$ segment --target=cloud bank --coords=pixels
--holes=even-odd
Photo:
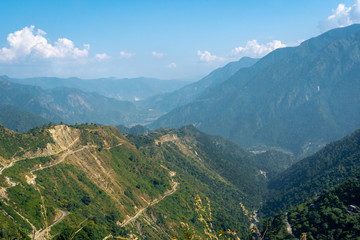
[[[169,68],[176,68],[177,67],[176,63],[173,62],[169,64],[168,67]]]
[[[339,27],[343,27],[356,23],[360,23],[360,0],[357,0],[354,5],[350,6],[351,7],[346,7],[345,4],[341,3],[338,6],[334,11],[333,9],[333,14],[329,16],[326,20],[321,21],[319,24],[320,31],[323,32],[327,31],[331,29]]]
[[[165,53],[164,53],[153,51],[152,54],[152,56],[156,58],[160,58],[164,57]]]
[[[243,47],[241,46],[237,47],[231,51],[231,57],[237,57],[237,58],[246,56],[256,58],[262,57],[274,50],[278,48],[282,48],[287,46],[287,45],[278,40],[274,40],[268,43],[264,44],[259,44],[256,40],[252,40],[247,42],[247,44]]]
[[[218,61],[224,61],[224,58],[216,56],[217,55],[213,55],[208,51],[201,52],[199,49],[197,52],[197,54],[200,58],[200,62],[201,61],[205,62],[210,63]]]
[[[95,57],[97,60],[102,61],[103,61],[110,58],[106,53],[101,53],[103,54],[96,54]]]
[[[90,45],[84,44],[84,48],[80,49],[75,47],[72,41],[66,38],[60,38],[52,44],[44,37],[46,33],[40,29],[36,30],[34,26],[25,27],[21,30],[8,34],[7,40],[9,47],[4,47],[0,49],[0,61],[5,62],[13,62],[26,57],[29,56],[45,59],[58,58],[56,59],[66,58],[70,58],[74,59],[88,56],[88,52],[90,48]]]
[[[125,52],[126,51],[121,51],[120,53],[120,57],[123,58],[127,58],[125,59],[130,58],[135,55],[135,53]]]

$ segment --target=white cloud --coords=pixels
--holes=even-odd
[[[53,58],[72,58],[87,57],[90,45],[84,44],[84,49],[75,48],[74,44],[71,40],[64,38],[60,38],[53,44],[49,43],[47,39],[43,36],[47,34],[43,30],[39,29],[36,32],[34,25],[29,27],[25,27],[21,30],[15,32],[8,35],[7,40],[9,47],[4,47],[0,49],[0,61],[6,61],[11,62],[23,58],[27,56],[33,56],[46,59]]]
[[[217,61],[224,61],[224,58],[213,55],[208,51],[201,52],[199,49],[197,52],[197,54],[200,58],[201,61],[207,62],[209,63]]]
[[[130,58],[136,54],[134,53],[133,53],[121,51],[120,53],[120,57],[123,58]]]
[[[152,53],[153,57],[157,58],[161,58],[166,54],[164,53],[153,51]]]
[[[168,67],[169,68],[176,68],[177,67],[176,63],[173,62],[169,64]]]
[[[102,61],[103,61],[110,58],[106,53],[101,53],[103,54],[96,54],[95,57],[97,60]]]
[[[248,41],[245,47],[240,46],[232,50],[231,55],[233,57],[241,57],[245,56],[259,58],[257,57],[262,57],[267,54],[276,49],[286,47],[286,44],[284,44],[280,41],[278,40],[274,40],[271,42],[264,44],[260,44],[255,40],[250,40],[252,41]]]
[[[356,23],[360,23],[360,0],[356,0],[356,1],[353,6],[347,7],[344,5],[346,4],[340,3],[334,11],[333,9],[333,14],[329,16],[326,20],[324,20],[319,23],[319,27],[322,32],[324,32],[333,28],[342,27],[343,27]]]

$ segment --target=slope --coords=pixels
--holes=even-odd
[[[175,108],[186,104],[194,100],[206,91],[228,79],[230,77],[236,72],[240,69],[252,66],[259,59],[255,59],[247,57],[243,57],[238,61],[229,63],[223,67],[215,70],[200,80],[194,83],[189,84],[183,87],[178,90],[168,93],[164,94],[160,94],[145,100],[138,103],[146,108],[155,109],[163,112],[167,112]]]
[[[151,127],[165,126],[176,127],[193,124],[203,131],[212,134],[222,136],[248,148],[261,145],[264,149],[271,147],[279,147],[293,152],[297,157],[307,155],[316,151],[326,143],[344,136],[359,128],[360,112],[360,97],[358,93],[360,89],[360,46],[359,42],[360,25],[353,25],[345,28],[335,29],[314,38],[306,41],[297,47],[278,49],[264,57],[249,68],[242,68],[229,79],[200,97],[191,103],[175,109],[157,120]]]
[[[0,124],[4,125],[5,127],[15,131],[16,130],[20,132],[26,132],[32,128],[41,126],[48,123],[49,121],[41,117],[40,117],[28,112],[22,111],[14,107],[13,106],[0,104]]]
[[[179,190],[167,200],[149,209],[148,214],[139,220],[139,228],[143,230],[142,240],[149,237],[148,232],[155,231],[149,227],[149,222],[166,231],[167,226],[178,230],[177,236],[185,229],[189,228],[193,236],[201,239],[212,238],[221,230],[234,229],[240,238],[251,239],[251,234],[249,230],[251,216],[250,212],[258,208],[261,204],[265,186],[265,179],[253,164],[249,154],[234,144],[221,138],[207,135],[200,132],[193,127],[185,127],[178,130],[168,129],[162,129],[145,136],[128,135],[129,140],[135,144],[139,149],[145,152],[153,159],[159,159],[163,166],[176,172],[176,180],[180,185]],[[155,239],[167,239],[172,236],[164,234]]]
[[[93,239],[98,239],[104,237],[110,232],[114,234],[125,233],[120,223],[136,213],[136,209],[142,207],[171,188],[171,182],[167,171],[159,166],[151,166],[151,162],[132,147],[115,127],[98,127],[94,125],[79,125],[74,128],[64,125],[52,126],[48,129],[39,129],[35,136],[20,134],[4,129],[1,140],[6,143],[5,139],[14,138],[21,140],[14,141],[12,152],[8,152],[6,148],[2,148],[1,156],[3,159],[1,173],[1,217],[18,227],[21,232],[26,232],[38,239],[51,235],[57,237],[65,236],[70,231],[72,235],[78,230],[79,238],[84,235],[93,235]],[[32,139],[32,144],[40,143],[31,148],[27,147],[27,138]],[[15,149],[24,149],[19,152]],[[62,221],[59,220],[62,215]]]
[[[62,121],[67,123],[86,122],[93,122],[105,124],[129,124],[146,118],[150,112],[143,112],[137,108],[134,104],[126,101],[120,101],[110,98],[104,97],[95,93],[86,93],[76,89],[68,88],[57,88],[49,90],[44,90],[38,87],[23,85],[10,82],[0,78],[0,101],[4,104],[12,105],[20,110],[29,112],[54,122],[58,122]]]
[[[264,178],[252,164],[248,153],[223,139],[202,134],[192,127],[179,130],[166,129],[143,136],[128,135],[129,139],[125,138],[115,127],[99,126],[91,124],[83,124],[70,127],[66,125],[48,125],[43,128],[35,128],[28,134],[19,134],[1,126],[0,145],[0,204],[1,236],[41,239],[53,237],[55,239],[100,239],[112,237],[119,237],[149,239],[167,239],[174,235],[179,236],[183,231],[180,222],[186,223],[198,237],[205,238],[211,231],[214,235],[220,229],[231,227],[238,230],[238,234],[246,239],[249,235],[249,213],[260,206],[265,182]],[[201,198],[204,203],[205,211],[199,210]],[[240,202],[245,211],[239,208]]]
[[[360,185],[359,178],[351,178],[345,182],[337,185],[329,190],[322,192],[321,195],[293,208],[287,214],[279,214],[273,218],[268,223],[268,230],[265,239],[296,239],[295,237],[305,236],[309,239],[356,239],[360,234],[360,207]]]
[[[122,125],[118,125],[120,126],[116,126],[122,134],[126,134],[141,135],[148,135],[151,131],[147,128],[141,125],[136,125],[130,128],[127,127]]]
[[[267,201],[263,207],[263,212],[267,215],[275,213],[280,210],[285,210],[292,206],[302,203],[329,188],[344,181],[350,177],[355,177],[360,171],[360,129],[352,134],[340,140],[327,145],[325,148],[315,154],[296,163],[282,173],[272,179],[268,185],[270,193]]]
[[[188,82],[176,80],[162,80],[151,78],[137,78],[127,79],[129,78],[121,79],[112,78],[90,79],[86,80],[77,78],[66,78],[68,79],[45,77],[36,78],[18,79],[3,76],[4,79],[16,83],[37,86],[47,90],[59,87],[74,88],[87,92],[95,92],[101,95],[119,100],[133,101],[132,102],[147,98],[159,94],[174,91],[184,86]]]

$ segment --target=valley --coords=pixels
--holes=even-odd
[[[360,24],[349,20],[347,25],[323,31],[316,36],[289,46],[276,39],[264,45],[253,39],[221,56],[199,47],[214,37],[199,41],[195,57],[200,58],[195,64],[193,58],[175,62],[173,52],[160,49],[169,39],[165,38],[155,44],[159,49],[141,53],[130,50],[117,50],[117,57],[101,53],[89,55],[90,44],[78,49],[70,39],[60,38],[52,43],[45,32],[31,25],[8,35],[8,46],[0,48],[0,239],[57,240],[103,239],[164,240],[208,239],[212,240],[341,239],[360,239]],[[126,71],[132,76],[140,73],[129,66],[135,62],[153,76],[161,72],[164,80],[153,77],[95,77],[109,71]],[[32,66],[63,72],[52,77],[29,77]],[[341,10],[351,17],[360,7],[360,0],[354,6],[338,8],[327,20],[334,19]],[[82,72],[84,67],[91,78],[70,77],[69,73]],[[22,69],[13,77],[2,74],[21,65]],[[195,39],[185,39],[179,46],[185,57],[188,51],[181,48]],[[154,28],[154,33],[133,42],[149,40],[158,35]],[[198,71],[196,82],[187,72]],[[105,37],[120,44],[127,44],[112,37]],[[119,11],[117,15],[126,15],[125,11]],[[134,15],[129,24],[140,16]],[[38,65],[41,58],[45,66]],[[222,40],[230,38],[221,34]]]
[[[360,119],[358,89],[360,85],[358,63],[360,59],[358,44],[359,39],[360,25],[356,24],[343,28],[334,29],[303,42],[299,46],[277,49],[247,67],[241,68],[231,76],[214,87],[210,87],[192,101],[171,110],[150,125],[154,129],[161,127],[180,127],[186,125],[194,125],[200,130],[213,135],[217,135],[233,141],[243,147],[254,150],[280,149],[284,152],[289,152],[299,159],[310,155],[321,149],[325,144],[338,139],[358,129]]]
[[[117,238],[144,239],[150,237],[156,239],[170,239],[172,235],[181,237],[185,226],[193,237],[217,236],[217,232],[223,231],[225,235],[248,239],[252,232],[245,229],[254,229],[254,234],[265,239],[276,234],[293,234],[300,237],[299,229],[294,230],[292,207],[275,201],[285,201],[293,206],[316,196],[322,184],[314,191],[300,190],[301,201],[298,193],[289,193],[285,184],[278,185],[282,189],[274,191],[273,186],[279,182],[279,177],[286,177],[288,171],[290,179],[280,181],[295,184],[297,178],[311,169],[307,165],[308,160],[326,157],[340,155],[345,156],[322,174],[307,175],[311,183],[317,183],[315,179],[323,176],[337,180],[330,183],[328,189],[359,173],[357,155],[359,151],[358,132],[326,147],[323,151],[301,161],[283,172],[266,178],[257,167],[256,156],[221,138],[204,134],[192,127],[177,129],[162,129],[147,136],[139,135],[123,136],[115,127],[99,126],[87,124],[74,126],[60,125],[53,125],[38,131],[37,140],[47,135],[52,137],[43,149],[38,148],[34,151],[22,151],[22,155],[10,157],[10,163],[3,165],[0,176],[4,181],[1,185],[1,218],[4,223],[13,225],[16,233],[4,232],[8,234],[21,234],[24,238],[35,239],[77,239],[90,234],[95,235],[102,239]],[[331,177],[338,165],[349,167],[350,172],[345,174],[343,179]],[[2,141],[11,136],[25,139],[29,136],[3,129]],[[279,223],[273,219],[274,214],[282,209],[289,209],[288,219],[283,215],[279,215]],[[21,148],[25,150],[27,142],[23,142]],[[269,223],[264,226],[265,219],[270,217]],[[233,230],[229,232],[222,230],[226,227]],[[156,176],[150,173],[157,170]],[[129,166],[121,164],[124,160]],[[138,170],[144,174],[138,175]],[[21,200],[15,197],[21,195]],[[38,214],[30,213],[35,210]],[[112,230],[108,230],[109,223]]]

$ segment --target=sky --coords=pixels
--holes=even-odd
[[[106,0],[102,1],[88,0],[53,0],[49,1],[21,0],[0,0],[0,75],[19,78],[48,76],[53,77],[77,77],[89,79],[111,77],[121,78],[148,77],[167,79],[197,80],[215,69],[244,56],[259,58],[280,47],[297,46],[303,41],[333,28],[346,26],[355,23],[360,23],[360,0],[254,0],[250,1],[236,0]]]

